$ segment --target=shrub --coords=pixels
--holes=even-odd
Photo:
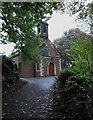
[[[19,76],[17,66],[13,61],[13,60],[5,56],[2,56],[2,74],[3,82],[6,83],[10,83],[12,84],[18,81],[16,80],[19,80]]]
[[[79,76],[71,76],[68,80],[66,85],[65,90],[70,92],[71,93],[77,95],[75,96],[79,96],[84,97],[84,96],[88,94],[86,94],[88,91],[88,89],[91,85],[91,79],[85,77]]]
[[[68,80],[68,78],[76,74],[73,70],[69,69],[66,68],[66,69],[61,70],[61,71],[57,79],[58,81],[58,83],[59,81],[61,85],[65,85],[67,80]]]

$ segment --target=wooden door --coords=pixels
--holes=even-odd
[[[54,64],[51,62],[49,65],[49,76],[54,76]]]

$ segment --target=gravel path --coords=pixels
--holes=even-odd
[[[29,82],[21,88],[13,95],[11,95],[5,98],[3,98],[3,107],[2,105],[3,111],[3,118],[49,118],[50,114],[52,114],[52,110],[51,106],[53,103],[52,104],[53,94],[53,86],[55,81],[55,77],[44,77],[40,78],[36,78],[30,79],[25,79]]]

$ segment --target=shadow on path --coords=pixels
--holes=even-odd
[[[55,77],[41,77],[43,78],[25,79],[29,82],[28,83],[18,90],[17,93],[15,93],[12,97],[11,95],[5,98],[3,98],[3,118],[48,118],[52,111],[51,105],[54,103],[52,103],[53,95],[53,86],[55,81]]]

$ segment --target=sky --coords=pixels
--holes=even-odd
[[[49,20],[48,22],[49,26],[48,29],[49,39],[53,42],[54,39],[62,37],[63,33],[68,30],[72,28],[78,28],[76,27],[80,28],[82,23],[83,22],[78,21],[76,22],[75,20],[77,15],[70,16],[66,14],[62,14],[58,12],[53,12],[52,16]],[[12,42],[12,44],[4,45],[0,45],[0,53],[5,52],[6,55],[10,55],[14,45]],[[84,23],[83,27],[85,25]]]
[[[57,12],[54,12],[51,19],[48,21],[49,27],[49,39],[53,42],[54,39],[61,37],[63,33],[69,29],[74,27],[75,23],[75,20],[76,16],[70,16],[66,14],[61,14]]]
[[[83,21],[81,20],[77,20],[77,15],[79,14],[72,15],[74,16],[70,16],[67,14],[63,14],[58,12],[54,12],[51,18],[48,22],[49,26],[49,38],[53,43],[54,39],[62,37],[62,34],[63,36],[64,32],[70,30],[68,29],[78,28],[85,32],[86,32],[86,29],[88,29],[88,25]]]

